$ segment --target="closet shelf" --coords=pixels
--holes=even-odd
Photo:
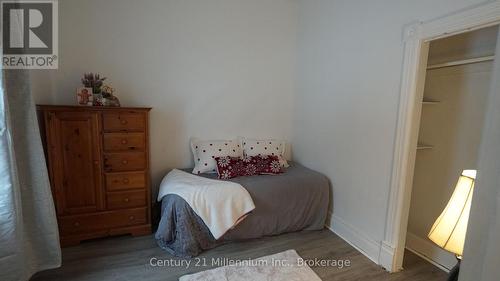
[[[453,61],[442,63],[430,65],[426,66],[428,70],[440,68],[455,66],[462,65],[470,64],[494,60],[495,56],[482,56],[484,57],[480,57],[468,59]]]
[[[424,100],[423,99],[422,104],[427,105],[425,104],[433,105],[438,104],[441,102],[439,101],[428,100]]]
[[[433,146],[425,144],[423,144],[419,143],[418,145],[417,143],[417,150],[421,150],[432,149],[433,147]]]

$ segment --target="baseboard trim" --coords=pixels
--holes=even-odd
[[[420,257],[424,259],[435,266],[448,273],[452,267],[456,264],[456,259],[453,254],[446,251],[435,245],[430,241],[422,238],[412,233],[408,232],[406,242],[406,249],[410,251]]]
[[[330,230],[348,243],[364,255],[375,263],[379,265],[380,243],[367,237],[353,226],[347,223],[340,218],[334,215],[329,214],[329,218],[327,221],[326,227]]]
[[[401,268],[393,268],[393,264],[395,252],[395,248],[384,241],[381,244],[379,260],[379,264],[385,269],[390,272],[397,272],[403,269]]]

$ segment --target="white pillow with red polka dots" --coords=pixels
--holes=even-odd
[[[243,157],[243,151],[239,140],[201,140],[197,138],[191,138],[191,149],[193,154],[195,166],[192,172],[193,174],[210,173],[216,173],[217,167],[214,157],[224,157],[228,156],[233,157]]]
[[[241,138],[241,141],[244,155],[248,156],[267,155],[273,155],[278,156],[280,163],[284,168],[289,166],[286,160],[285,156],[286,142],[281,140],[271,139],[255,139]]]

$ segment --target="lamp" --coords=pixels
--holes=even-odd
[[[460,177],[450,200],[441,214],[434,223],[427,237],[442,248],[455,254],[458,260],[457,265],[450,271],[448,281],[457,280],[460,267],[460,262],[462,257],[470,209],[476,175],[476,170],[464,170]]]

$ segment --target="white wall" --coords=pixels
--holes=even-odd
[[[430,20],[484,2],[480,0],[427,0],[417,1],[407,0],[365,1],[309,0],[300,2],[299,12],[298,57],[297,67],[298,77],[297,96],[295,100],[293,141],[294,159],[326,174],[331,180],[333,187],[333,229],[340,233],[377,262],[380,244],[384,236],[395,132],[402,66],[403,50],[402,32],[405,25],[418,20]]]
[[[75,90],[80,84],[80,78],[84,72],[98,72],[108,77],[123,105],[153,107],[151,114],[151,163],[154,189],[165,172],[174,167],[190,167],[192,163],[188,142],[190,136],[213,138],[244,136],[290,138],[292,121],[292,101],[294,93],[297,3],[291,0],[210,0],[147,0],[65,0],[59,2],[59,49],[60,63],[58,71],[33,71],[35,100],[40,103],[75,104]]]

